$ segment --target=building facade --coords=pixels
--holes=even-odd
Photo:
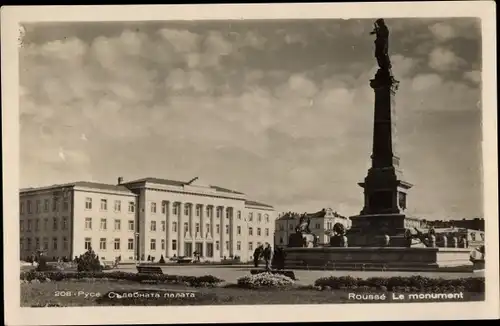
[[[310,219],[309,229],[312,233],[318,236],[318,244],[321,246],[329,245],[331,235],[333,235],[333,226],[337,223],[341,223],[346,229],[350,229],[352,224],[349,218],[343,216],[334,211],[330,208],[327,208],[315,213],[305,215]],[[274,242],[275,246],[284,247],[288,246],[288,240],[291,234],[295,233],[295,229],[299,224],[300,218],[302,214],[288,212],[280,215],[276,220]]]
[[[220,187],[203,184],[196,178],[187,182],[155,178],[147,178],[126,182],[120,177],[117,185],[80,182],[50,187],[22,189],[20,193],[20,210],[21,258],[29,257],[36,250],[42,250],[50,257],[73,257],[81,254],[91,247],[102,260],[112,260],[119,256],[124,261],[152,258],[158,261],[162,255],[166,259],[179,256],[193,257],[197,252],[201,259],[213,261],[238,257],[243,261],[251,260],[256,245],[273,242],[275,214],[272,206],[248,200],[245,194]],[[56,205],[54,209],[35,211],[37,205]],[[41,229],[39,225],[50,218],[55,226]],[[61,200],[62,206],[57,205]]]

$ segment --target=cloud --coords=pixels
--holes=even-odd
[[[454,28],[448,24],[444,23],[437,23],[430,26],[429,25],[429,29],[439,42],[440,41],[445,41],[455,37],[456,35]]]
[[[446,71],[455,69],[464,64],[464,60],[456,55],[454,52],[445,48],[439,47],[434,49],[433,49],[429,55],[429,66],[434,69],[440,71]]]
[[[473,70],[475,71],[469,71],[464,73],[464,78],[469,80],[475,83],[480,83],[481,81],[481,72],[477,70]]]

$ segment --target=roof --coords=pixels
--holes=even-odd
[[[146,182],[160,184],[170,186],[180,186],[189,185],[189,182],[183,181],[179,181],[159,178],[147,177],[145,178],[144,178],[127,182],[123,182],[122,185],[128,185],[138,183],[144,183]],[[239,194],[243,195],[244,193],[217,186],[210,185],[209,187],[219,192],[223,192],[235,194]]]
[[[304,214],[292,212],[288,212],[283,215],[276,220],[291,220],[298,219]],[[314,213],[305,213],[307,218],[321,218],[325,217],[327,213],[327,209],[323,209],[319,211]],[[345,218],[345,217],[341,215],[336,212],[332,212],[332,213],[334,217]]]
[[[258,206],[266,207],[269,208],[273,208],[273,206],[266,204],[254,201],[248,200],[246,200],[245,203],[245,205]]]
[[[40,187],[32,187],[24,188],[20,189],[20,192],[25,192],[42,190],[46,190],[64,188],[83,187],[103,190],[116,191],[130,193],[132,193],[128,188],[122,185],[115,185],[100,183],[84,181],[79,181],[75,182],[62,184],[55,184],[50,186]]]

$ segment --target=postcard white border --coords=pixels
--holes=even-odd
[[[260,322],[285,321],[291,322],[310,321],[337,321],[426,320],[499,318],[498,260],[492,260],[498,257],[497,147],[496,72],[496,44],[495,3],[491,1],[434,2],[313,4],[200,5],[150,6],[63,6],[1,7],[1,14],[3,161],[4,237],[4,259],[5,309],[6,325],[110,324]],[[112,307],[52,308],[20,308],[19,263],[19,240],[12,235],[19,234],[18,211],[19,162],[18,75],[18,22],[109,21],[268,19],[374,18],[419,17],[480,17],[482,22],[482,76],[484,196],[484,205],[488,262],[486,266],[487,289],[485,302],[458,303],[362,304],[301,305],[300,309],[287,305],[163,307]]]

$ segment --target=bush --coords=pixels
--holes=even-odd
[[[295,282],[290,278],[286,276],[280,274],[264,273],[249,275],[239,278],[237,282],[239,288],[245,288],[252,289],[263,288],[284,288],[293,286]]]
[[[157,262],[160,264],[165,264],[165,260],[163,255],[161,255],[160,260]]]
[[[475,278],[471,277],[467,278],[452,279],[430,278],[416,275],[409,277],[392,277],[388,278],[374,277],[366,279],[354,278],[349,276],[345,277],[325,277],[317,279],[314,284],[323,288],[327,286],[333,289],[339,289],[343,288],[354,289],[359,288],[364,289],[369,288],[384,291],[411,292],[454,292],[459,291],[481,293],[485,292],[485,278]]]
[[[87,252],[80,256],[77,260],[77,271],[80,272],[101,272],[103,268],[103,267],[100,262],[98,257],[90,247]]]
[[[48,279],[52,281],[75,280],[93,279],[114,280],[123,280],[135,282],[152,282],[150,281],[172,284],[184,284],[193,287],[205,287],[214,286],[224,281],[212,275],[198,276],[185,276],[156,274],[145,274],[121,272],[113,272],[105,273],[100,271],[98,272],[44,272],[28,271],[26,272],[21,272],[20,276],[21,280],[30,282],[35,280],[40,282],[44,282]]]

